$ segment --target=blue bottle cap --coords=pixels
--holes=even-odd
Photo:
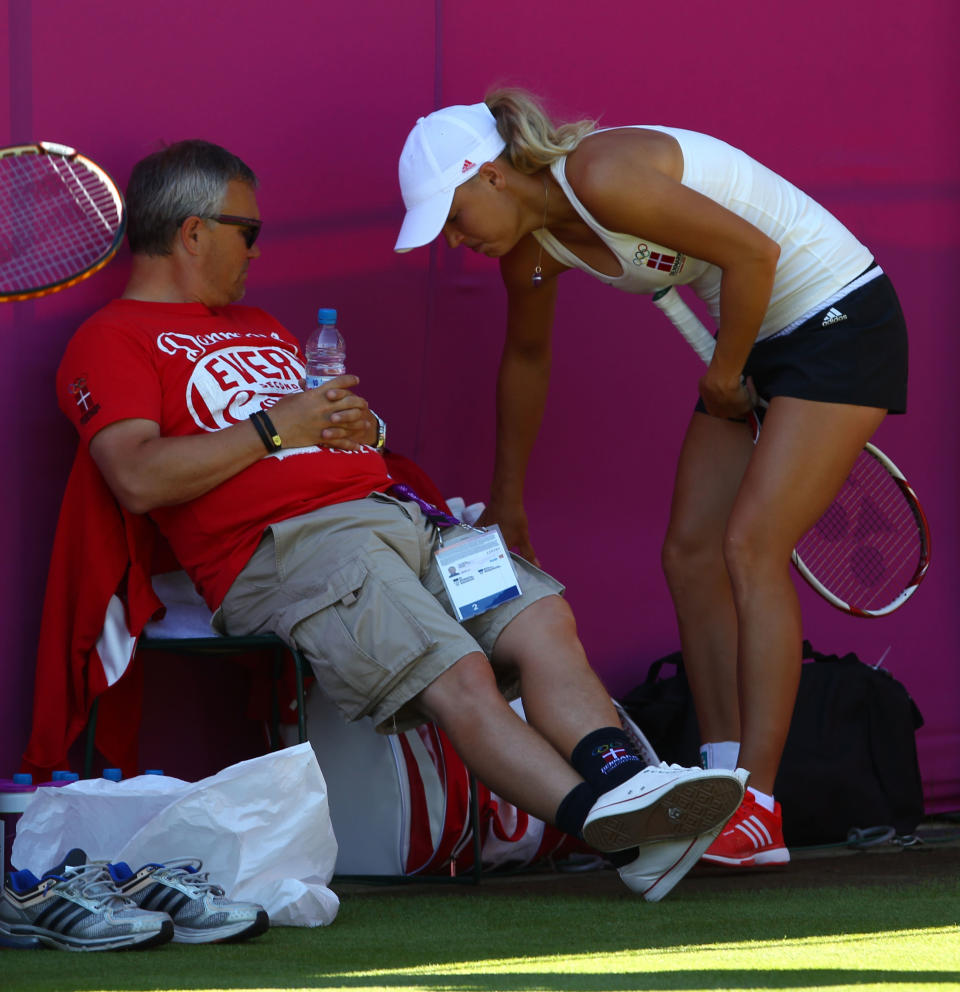
[[[105,768],[103,771],[102,777],[109,780],[118,782],[122,780],[122,770],[118,768]]]
[[[318,312],[318,323],[331,325],[336,324],[337,318],[337,310],[330,308],[321,308]]]
[[[51,781],[67,781],[70,773],[64,770],[54,770],[51,775]]]
[[[32,774],[28,773],[14,773],[12,777],[13,784],[28,785],[33,785]]]
[[[156,775],[163,776],[164,774],[163,769],[145,769],[144,774],[147,775]]]

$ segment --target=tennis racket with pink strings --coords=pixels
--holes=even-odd
[[[834,606],[856,617],[877,617],[891,613],[909,599],[921,582],[930,564],[930,532],[925,515],[915,493],[895,464],[881,451],[868,442],[831,506],[798,542],[791,557],[795,567],[812,588]],[[716,341],[676,290],[672,287],[653,296],[655,304],[662,310],[706,364],[711,361]],[[750,418],[755,444],[759,437],[762,409],[766,405],[764,400]]]
[[[86,279],[107,264],[117,251],[124,235],[126,216],[122,194],[108,174],[95,163],[68,146],[48,142],[0,148],[0,302],[26,300],[53,293]]]

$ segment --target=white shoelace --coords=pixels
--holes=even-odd
[[[66,866],[61,876],[66,881],[61,887],[62,891],[74,893],[81,897],[97,903],[104,908],[118,909],[127,908],[137,908],[136,904],[118,890],[106,866],[106,862],[91,862],[81,866]]]
[[[201,870],[203,862],[196,858],[175,859],[164,863],[163,867],[177,873],[177,880],[196,890],[198,894],[211,893],[217,896],[225,896],[225,890],[220,886],[210,881],[207,872]]]

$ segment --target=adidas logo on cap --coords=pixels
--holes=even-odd
[[[847,319],[847,315],[841,312],[834,307],[831,307],[825,315],[822,321],[822,326],[828,326],[843,321]]]

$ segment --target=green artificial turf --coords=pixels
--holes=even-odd
[[[882,885],[824,889],[778,889],[710,894],[674,892],[666,901],[651,906],[625,892],[611,897],[536,894],[536,886],[519,882],[507,892],[460,886],[438,891],[378,889],[345,895],[336,922],[322,929],[276,928],[249,943],[202,946],[169,945],[145,951],[84,954],[50,951],[0,951],[0,988],[14,992],[49,990],[156,990],[390,989],[468,992],[593,992],[597,990],[823,990],[960,990],[960,879],[945,879],[903,886]]]

